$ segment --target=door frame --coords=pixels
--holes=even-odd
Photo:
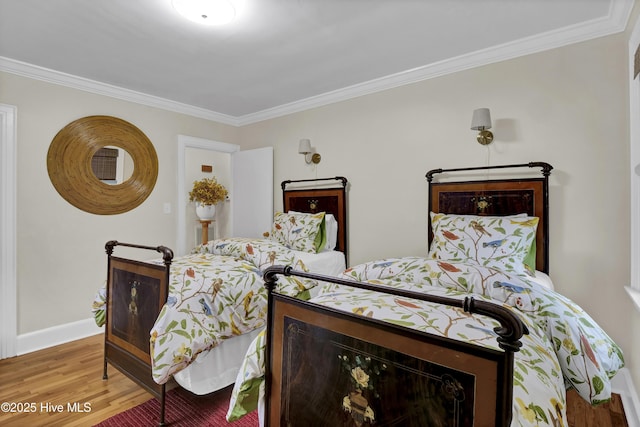
[[[628,42],[629,81],[630,141],[630,204],[631,208],[630,215],[630,254],[632,262],[630,264],[630,285],[625,287],[633,301],[637,310],[640,311],[640,268],[634,261],[640,254],[640,117],[640,77],[634,77],[635,59],[636,50],[640,44],[640,18],[634,26]]]
[[[0,359],[16,356],[17,352],[17,269],[17,241],[16,237],[17,213],[17,107],[5,104],[0,104],[0,199],[2,203],[0,210]]]
[[[177,200],[176,204],[177,222],[177,238],[176,255],[183,255],[187,252],[186,235],[186,217],[185,212],[188,201],[187,192],[185,188],[185,171],[186,149],[193,148],[208,150],[231,154],[240,150],[240,146],[236,144],[232,144],[201,138],[182,135],[178,135],[177,158]]]

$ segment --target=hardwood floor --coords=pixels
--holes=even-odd
[[[576,392],[572,390],[568,393],[567,402],[567,415],[569,427],[629,427],[626,419],[622,402],[619,395],[613,394],[610,402],[600,405],[595,409],[588,404],[584,399],[580,398]]]
[[[20,413],[8,413],[3,409],[0,413],[0,426],[91,426],[109,417],[148,400],[153,397],[114,368],[109,365],[107,382],[102,380],[103,335],[102,334],[10,359],[0,360],[0,403],[13,402]],[[85,403],[91,406],[85,408]]]
[[[0,425],[4,427],[11,426],[91,426],[109,417],[148,400],[153,397],[110,365],[108,370],[109,378],[106,382],[102,380],[103,335],[91,337],[10,359],[0,360],[0,403],[11,402],[16,413],[7,412],[3,407],[0,413]],[[568,395],[568,427],[628,427],[619,395],[614,395],[611,402],[595,408],[591,407],[572,391]]]

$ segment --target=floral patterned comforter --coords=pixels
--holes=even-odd
[[[470,295],[476,298],[501,304],[513,310],[529,328],[529,334],[522,337],[523,347],[515,355],[513,414],[512,426],[566,426],[565,387],[573,387],[586,400],[594,404],[609,400],[611,391],[610,379],[624,364],[621,350],[586,312],[567,298],[528,280],[526,276],[484,267],[477,264],[451,263],[417,257],[407,257],[370,262],[345,270],[344,277],[356,280],[454,298],[463,298]],[[460,309],[332,284],[324,286],[312,301],[331,307],[398,324],[430,333],[499,349],[493,329],[498,323],[488,318],[471,316]],[[264,336],[260,335],[248,351],[234,388],[227,418],[233,420],[256,408],[264,373]]]
[[[267,307],[266,291],[262,277],[262,269],[275,264],[291,265],[298,269],[307,269],[293,251],[272,240],[262,239],[232,238],[215,240],[195,248],[192,254],[174,259],[170,271],[169,295],[151,331],[150,344],[153,379],[160,384],[165,383],[174,374],[188,366],[199,354],[216,346],[225,339],[246,333],[264,326]],[[309,298],[309,291],[318,284],[310,280],[290,277],[279,280],[280,292],[300,298]],[[94,316],[99,326],[104,320],[104,287],[97,295],[93,306]]]

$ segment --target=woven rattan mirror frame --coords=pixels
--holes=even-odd
[[[89,116],[71,122],[59,131],[50,144],[47,159],[47,166],[50,179],[59,194],[72,205],[86,212],[103,215],[120,214],[136,208],[150,195],[155,185],[158,173],[158,160],[154,147],[145,134],[132,124],[124,120],[110,116]],[[112,185],[102,182],[95,176],[91,167],[91,161],[95,152],[107,146],[115,146],[123,149],[131,156],[134,166],[132,176],[121,184]]]

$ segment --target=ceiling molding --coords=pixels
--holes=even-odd
[[[0,56],[0,71],[2,71],[45,82],[64,86],[84,91],[161,109],[234,126],[238,126],[238,118],[197,107],[139,92],[61,72]]]
[[[625,30],[633,5],[633,0],[613,0],[607,17],[518,40],[424,66],[376,79],[323,94],[239,117],[239,125],[245,125],[319,107],[405,85],[410,84],[461,71],[561,47],[621,32]]]
[[[234,126],[242,126],[351,99],[362,96],[473,68],[548,50],[621,32],[625,29],[634,4],[633,0],[612,0],[607,17],[526,38],[446,60],[361,83],[254,113],[236,117],[103,83],[25,63],[0,56],[0,70],[9,73],[140,104]]]

